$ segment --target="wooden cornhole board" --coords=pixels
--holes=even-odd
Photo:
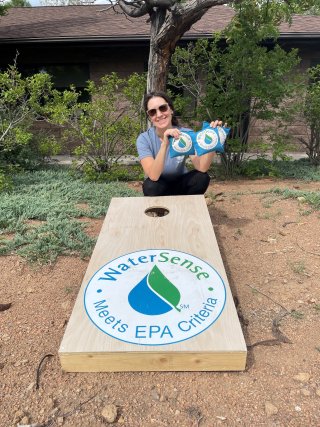
[[[200,195],[192,196],[119,198],[112,199],[59,350],[62,369],[69,372],[136,371],[217,371],[244,370],[246,361],[246,346],[233,301],[224,267],[204,197]],[[170,212],[164,216],[149,216],[144,212],[161,207]]]

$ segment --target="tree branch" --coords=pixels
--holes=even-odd
[[[147,2],[141,2],[140,8],[135,1],[135,4],[129,4],[132,3],[124,0],[119,0],[119,5],[123,11],[125,13],[131,17],[140,17],[145,15],[149,13],[152,9]]]

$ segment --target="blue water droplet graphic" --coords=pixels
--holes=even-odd
[[[148,274],[129,292],[128,299],[129,303],[133,309],[142,314],[149,315],[157,315],[164,314],[172,310],[172,307],[164,301],[155,293],[150,289],[147,282]]]

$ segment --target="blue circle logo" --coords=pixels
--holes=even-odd
[[[190,254],[168,249],[149,249],[123,255],[107,263],[95,273],[87,285],[84,295],[84,303],[86,312],[93,324],[104,333],[122,341],[139,345],[165,345],[177,343],[191,338],[203,332],[214,324],[221,314],[224,308],[226,300],[226,290],[222,279],[216,270],[206,262]]]

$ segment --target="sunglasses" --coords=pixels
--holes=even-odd
[[[147,111],[147,113],[149,117],[153,117],[157,114],[157,110],[158,110],[162,113],[164,113],[168,111],[169,107],[168,103],[160,105],[158,108],[153,108]]]

